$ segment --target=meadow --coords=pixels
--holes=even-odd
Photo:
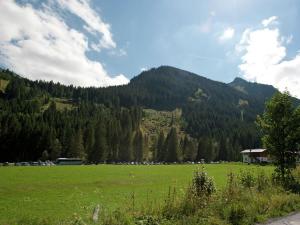
[[[43,218],[58,221],[68,219],[76,214],[85,217],[90,217],[94,208],[97,204],[106,209],[113,209],[136,206],[137,207],[146,204],[153,204],[162,203],[167,195],[170,188],[176,188],[178,194],[184,193],[186,188],[191,181],[194,172],[198,165],[93,165],[89,166],[63,166],[41,167],[0,167],[0,224],[12,224],[23,219],[38,218]],[[273,171],[273,167],[269,166],[264,167],[252,165],[224,163],[225,164],[208,164],[204,165],[207,172],[215,181],[217,188],[223,188],[226,183],[228,172],[238,172],[242,170],[255,170],[263,168],[269,174]]]

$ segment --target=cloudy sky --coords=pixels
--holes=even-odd
[[[32,79],[52,80],[67,84],[71,84],[83,86],[103,86],[124,84],[143,70],[162,65],[169,65],[194,72],[212,79],[230,83],[236,76],[242,77],[248,80],[273,85],[281,90],[289,90],[292,95],[300,97],[300,31],[299,27],[300,15],[300,0],[229,0],[225,1],[221,0],[202,1],[196,0],[36,0],[0,0],[0,65],[5,68],[9,68],[22,75]]]

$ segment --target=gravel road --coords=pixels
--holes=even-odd
[[[267,223],[263,224],[264,225],[300,225],[300,213],[297,213],[284,217],[277,219],[275,219]]]

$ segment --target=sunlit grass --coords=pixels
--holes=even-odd
[[[194,171],[198,165],[154,165],[150,166],[108,165],[98,165],[96,166],[64,166],[42,167],[0,167],[0,224],[5,224],[27,217],[64,219],[69,217],[76,213],[82,215],[86,215],[91,213],[94,206],[99,204],[103,207],[112,209],[126,207],[132,204],[132,196],[134,192],[134,200],[136,204],[159,203],[163,201],[170,187],[176,187],[176,189],[183,192],[191,180]],[[226,182],[226,176],[229,171],[238,172],[243,169],[252,169],[256,170],[258,166],[239,164],[210,164],[205,166],[209,175],[213,177],[218,188],[222,188]],[[263,168],[269,173],[274,169],[269,166],[259,168]]]

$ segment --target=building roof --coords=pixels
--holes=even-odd
[[[78,160],[83,160],[79,158],[59,158],[56,160],[63,160],[67,161]]]
[[[248,149],[241,151],[242,154],[247,153],[259,153],[264,152],[267,150],[265,149]]]

